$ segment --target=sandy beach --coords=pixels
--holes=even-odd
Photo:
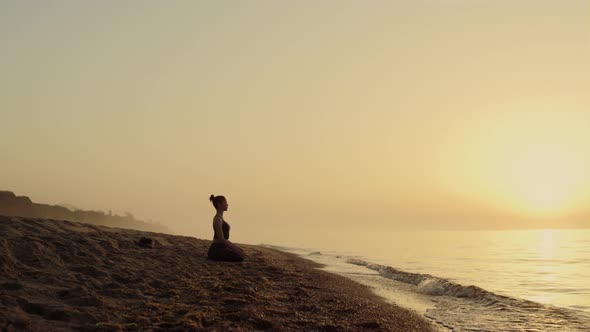
[[[363,286],[345,278],[318,270],[317,264],[284,252],[257,246],[241,245],[248,257],[241,263],[212,262],[205,258],[210,241],[188,237],[113,228],[63,221],[0,216],[0,330],[66,331],[73,330],[103,331],[124,330],[128,331],[143,330],[245,331],[256,330],[287,331],[432,331],[429,323],[410,311],[384,302]],[[151,245],[140,246],[141,237],[152,239]]]

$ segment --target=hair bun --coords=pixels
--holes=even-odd
[[[215,197],[213,194],[212,194],[209,199],[211,201],[213,201]]]

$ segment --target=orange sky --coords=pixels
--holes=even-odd
[[[391,2],[311,1],[284,2],[258,1],[240,3],[220,1],[151,3],[103,1],[95,3],[59,2],[30,4],[14,1],[0,3],[0,72],[0,144],[0,188],[50,204],[66,202],[84,209],[130,211],[141,218],[159,220],[179,232],[210,238],[210,220],[214,212],[207,199],[210,194],[225,194],[231,202],[228,216],[240,241],[264,241],[296,232],[302,233],[335,228],[354,230],[374,226],[382,229],[571,226],[564,216],[586,214],[590,198],[590,10],[589,1],[450,1]]]

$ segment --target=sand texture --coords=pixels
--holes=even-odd
[[[121,229],[64,221],[0,216],[0,331],[20,330],[59,331],[63,330],[108,331],[166,330],[177,331],[244,331],[259,330],[282,331],[351,331],[366,330],[407,331],[431,331],[429,323],[411,312],[383,302],[363,286],[342,277],[318,270],[315,263],[283,252],[256,246],[241,245],[247,256],[245,262],[235,263],[208,261],[206,255],[210,241],[188,237]],[[151,246],[140,246],[140,237],[151,238]]]

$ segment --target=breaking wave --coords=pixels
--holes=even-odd
[[[461,285],[442,278],[440,278],[427,274],[412,273],[404,271],[388,266],[370,263],[356,258],[351,258],[346,261],[355,265],[364,266],[379,273],[382,277],[410,284],[416,285],[419,291],[425,294],[437,296],[445,295],[460,298],[467,298],[476,300],[480,302],[489,302],[491,305],[497,303],[500,298],[505,299],[510,299],[510,298],[495,294],[473,285],[467,286]]]
[[[472,285],[465,286],[446,279],[426,274],[408,272],[388,266],[371,263],[357,258],[350,258],[345,261],[354,265],[363,266],[379,273],[381,277],[416,286],[415,291],[430,296],[439,297],[436,308],[429,310],[426,316],[444,326],[449,327],[455,331],[512,331],[524,328],[538,329],[544,331],[590,331],[590,325],[587,315],[578,311],[546,305],[531,301],[500,295]],[[467,321],[466,317],[474,318]]]

